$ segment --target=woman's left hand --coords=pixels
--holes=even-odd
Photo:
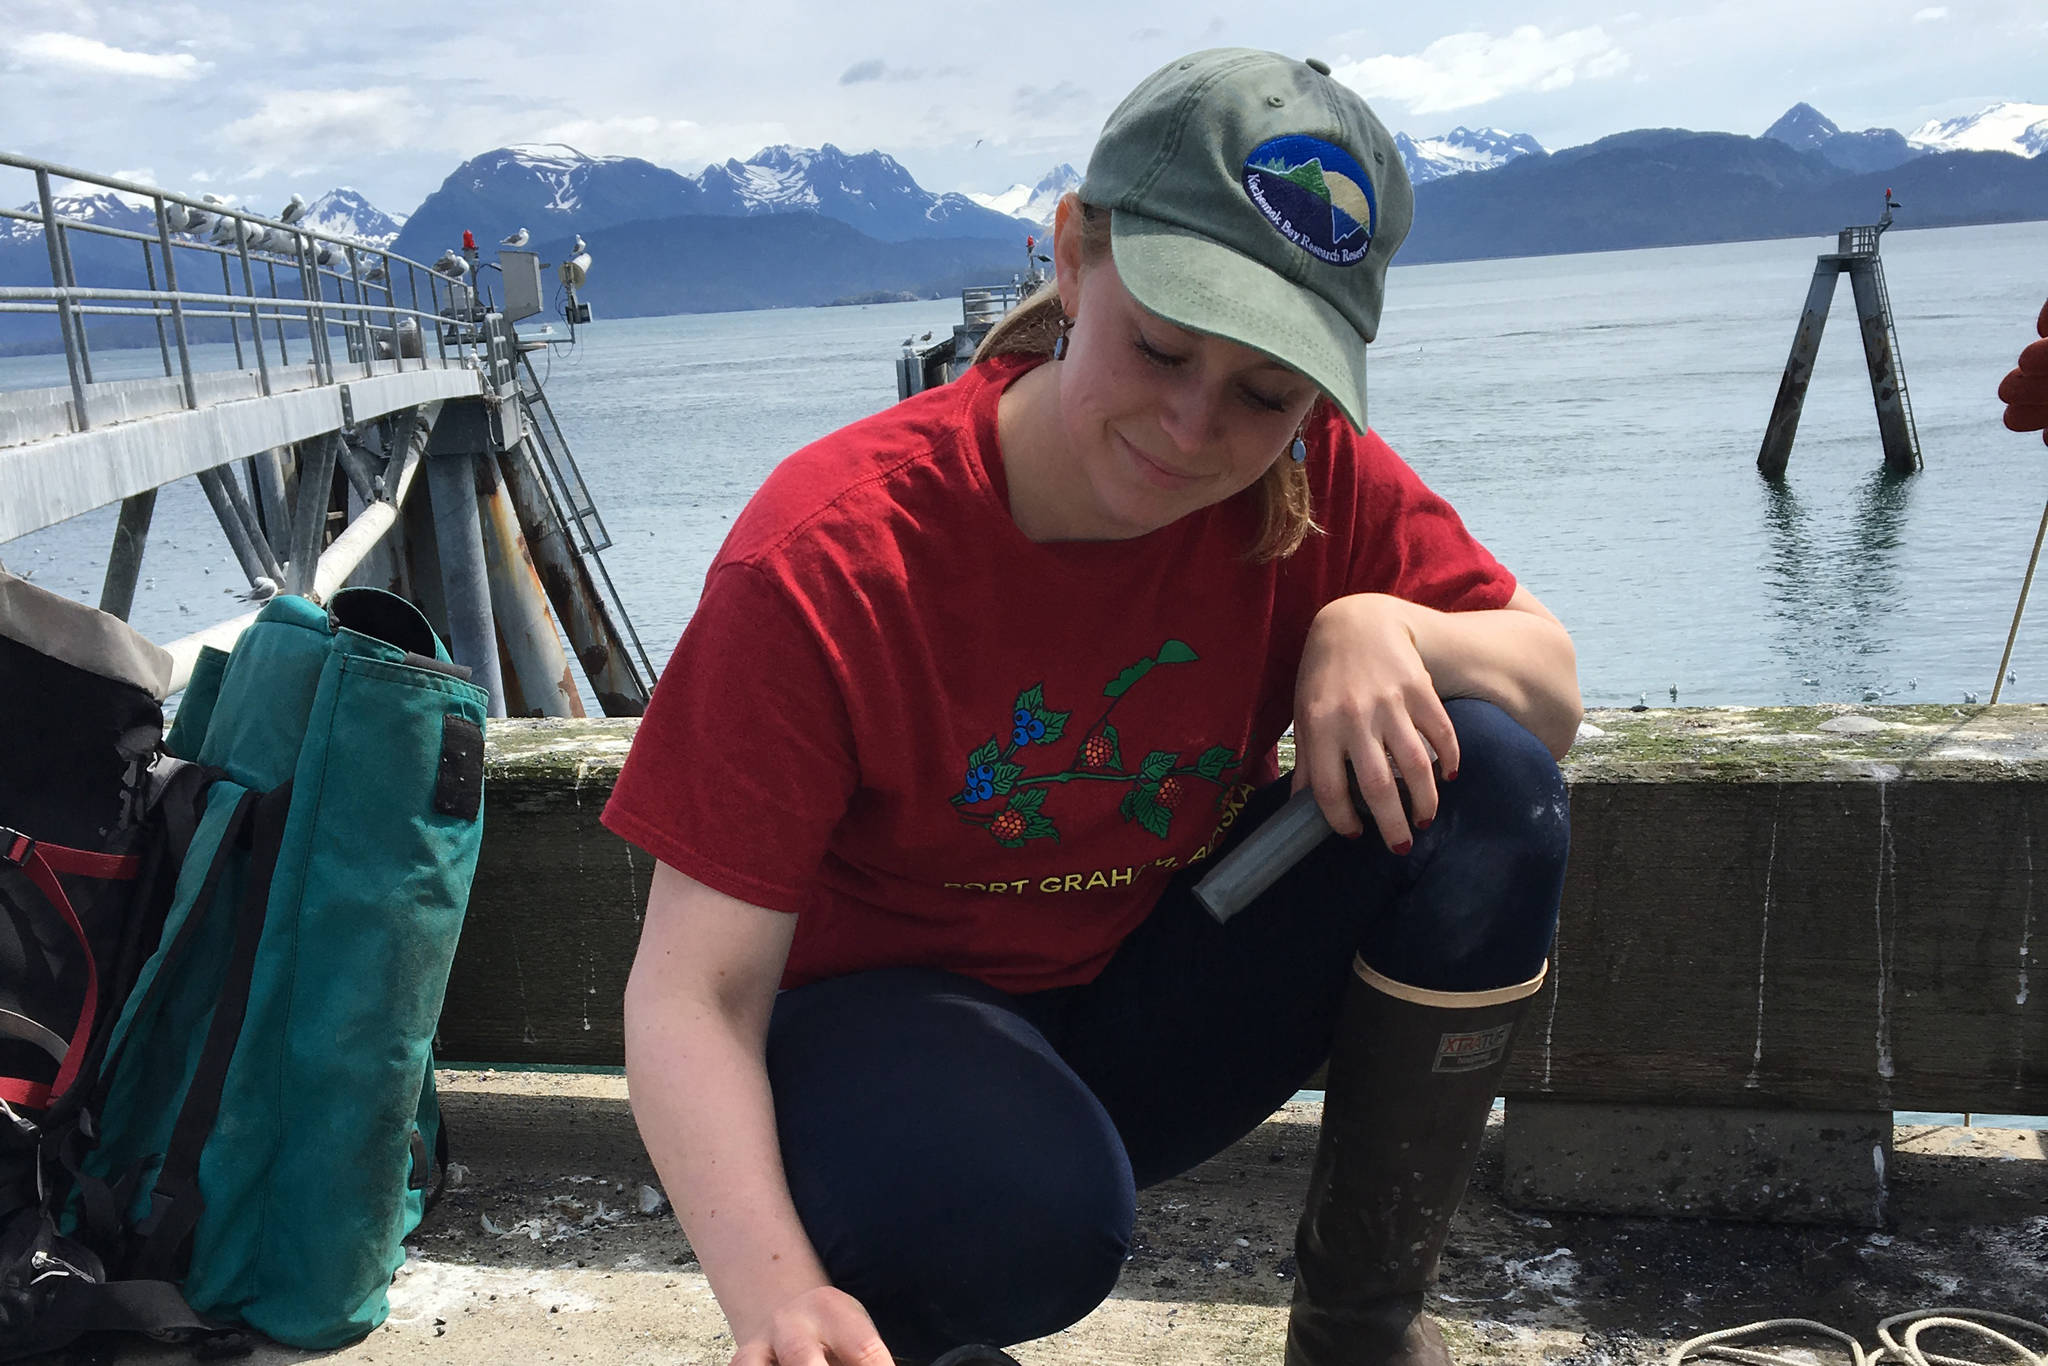
[[[1437,811],[1436,775],[1432,771],[1431,750],[1444,780],[1454,779],[1459,765],[1456,734],[1407,620],[1407,604],[1386,594],[1359,594],[1334,600],[1320,610],[1308,634],[1297,678],[1295,701],[1296,762],[1292,789],[1313,788],[1319,806],[1335,832],[1353,838],[1365,830],[1347,786],[1347,761],[1372,819],[1390,850],[1400,855],[1412,848],[1413,830],[1427,828]],[[1405,782],[1409,805],[1404,809],[1400,786]]]

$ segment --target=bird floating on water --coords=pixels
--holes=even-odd
[[[522,226],[517,231],[502,239],[502,245],[513,248],[520,248],[525,246],[529,240],[529,234],[528,229]]]

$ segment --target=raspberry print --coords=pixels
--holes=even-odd
[[[1015,840],[1022,836],[1026,828],[1026,818],[1015,809],[1002,811],[990,825],[991,832],[998,840]]]
[[[1083,747],[1083,763],[1090,768],[1101,768],[1109,764],[1114,754],[1114,747],[1106,736],[1098,734],[1089,738]]]
[[[1178,777],[1167,777],[1160,785],[1155,799],[1159,805],[1170,811],[1176,809],[1180,803],[1185,790]]]

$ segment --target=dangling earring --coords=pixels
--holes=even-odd
[[[1305,462],[1307,455],[1307,448],[1301,430],[1298,429],[1289,448],[1289,454],[1292,461],[1297,464]]]
[[[1075,320],[1063,313],[1059,323],[1059,333],[1054,343],[1051,354],[1053,361],[1063,360],[1068,350],[1069,336]]]

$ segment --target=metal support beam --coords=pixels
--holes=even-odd
[[[525,441],[502,452],[499,461],[506,487],[525,532],[525,543],[551,603],[596,698],[607,716],[639,716],[645,711],[649,695],[631,665],[631,647],[609,612],[583,557],[577,553],[548,496],[530,446]]]
[[[426,462],[437,553],[448,620],[451,653],[457,662],[472,668],[472,680],[490,693],[490,716],[507,715],[478,499],[478,460],[489,458],[489,421],[481,399],[446,403],[432,435]]]
[[[256,524],[254,513],[231,467],[222,466],[200,472],[197,478],[252,588],[257,588],[259,579],[267,579],[274,585],[283,586],[283,571],[266,539]]]
[[[303,444],[301,451],[301,462],[285,591],[305,595],[311,588],[327,519],[338,434],[331,433]]]
[[[258,502],[267,534],[273,537],[284,537],[290,524],[284,448],[272,447],[257,453],[251,458],[256,477],[255,481]]]
[[[478,499],[493,613],[506,669],[507,714],[582,717],[585,711],[518,516],[498,474],[498,461],[487,456],[478,458]]]
[[[157,496],[157,489],[150,489],[124,500],[117,522],[99,606],[100,610],[123,620],[129,618]]]

